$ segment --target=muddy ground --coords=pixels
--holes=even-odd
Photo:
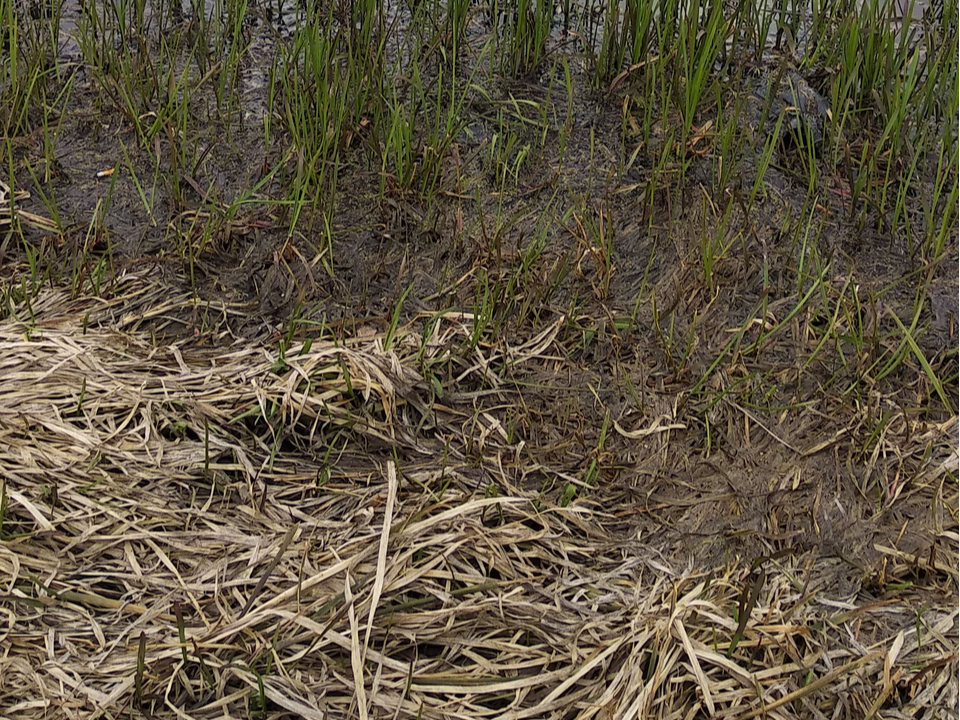
[[[73,288],[35,311],[36,327],[85,333],[87,324],[176,349],[190,368],[250,347],[272,356],[308,341],[347,343],[392,335],[425,337],[439,313],[463,313],[465,334],[451,338],[431,369],[396,351],[421,374],[399,397],[394,435],[338,426],[308,442],[294,426],[273,449],[288,465],[273,480],[227,479],[224,505],[296,505],[297,468],[327,467],[330,492],[367,496],[368,468],[395,462],[400,469],[398,503],[442,459],[463,499],[497,496],[523,497],[541,509],[578,508],[590,528],[577,531],[684,573],[729,568],[736,588],[768,559],[809,571],[820,597],[863,606],[930,607],[947,614],[957,599],[957,234],[950,235],[944,256],[925,266],[875,210],[854,208],[842,167],[822,172],[816,204],[807,203],[807,178],[787,143],[780,145],[759,197],[745,205],[757,168],[746,154],[731,185],[716,192],[717,154],[707,121],[734,106],[730,97],[703,110],[704,137],[690,151],[688,171],[659,165],[658,129],[625,173],[617,171],[637,147],[622,143],[630,83],[613,93],[589,87],[584,64],[572,63],[578,89],[569,124],[523,125],[517,100],[539,102],[547,118],[567,114],[556,63],[518,81],[484,76],[464,107],[467,120],[447,153],[439,192],[429,202],[383,177],[371,128],[361,126],[344,144],[328,231],[323,209],[306,208],[294,229],[284,199],[299,156],[281,131],[264,140],[265,74],[255,42],[244,61],[237,117],[223,119],[210,95],[199,89],[184,137],[161,132],[146,150],[127,117],[106,101],[96,78],[65,51],[61,64],[76,71],[51,162],[40,131],[11,138],[3,165],[29,195],[17,207],[46,219],[58,213],[59,229],[23,225],[22,239],[0,226],[0,275],[9,288],[29,280],[31,252],[45,260],[41,294]],[[784,58],[774,50],[744,68],[742,125],[761,142],[773,130],[761,122],[765,83]],[[499,111],[530,150],[512,184],[501,185],[487,158]],[[874,364],[893,353],[895,319],[912,326],[919,349],[880,379]],[[715,235],[722,219],[730,246],[707,281],[702,271],[704,238]],[[858,640],[865,645],[892,637],[908,619],[900,610]],[[8,500],[4,533],[31,533],[29,514]],[[19,329],[33,313],[22,301],[4,307],[4,326]],[[821,345],[832,316],[840,307],[847,340]],[[468,426],[471,418],[488,418],[501,436],[489,445]],[[824,275],[818,298],[796,309],[816,273]],[[818,228],[810,247],[793,232],[803,222]],[[318,463],[317,451],[342,444],[336,463]],[[531,532],[563,532],[530,516],[522,521]],[[174,151],[190,144],[195,165],[182,168]],[[177,248],[181,242],[204,244],[190,263]],[[936,374],[953,406],[944,406],[928,379]],[[95,294],[92,278],[103,258],[110,269]],[[202,431],[192,428],[171,443],[202,442]],[[284,28],[261,21],[262,44]],[[271,717],[301,712],[276,701]],[[816,93],[818,76],[808,70],[800,76]],[[608,245],[595,244],[585,226],[596,227]],[[151,287],[125,303],[131,284]],[[531,354],[522,366],[508,359],[526,348]],[[186,481],[170,502],[187,502]],[[380,407],[357,411],[382,419]],[[918,277],[924,294],[916,317]],[[928,706],[925,717],[949,717]]]

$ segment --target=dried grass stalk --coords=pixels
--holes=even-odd
[[[509,443],[497,406],[507,401],[507,383],[485,396],[474,389],[499,366],[536,376],[557,362],[556,327],[517,347],[481,350],[460,365],[459,382],[437,399],[419,372],[417,335],[401,336],[388,353],[378,338],[288,347],[281,362],[270,344],[204,349],[195,339],[157,346],[144,328],[149,319],[191,308],[189,299],[167,300],[143,278],[127,277],[110,300],[76,300],[52,291],[36,299],[32,326],[9,320],[0,324],[0,462],[3,475],[0,556],[0,715],[4,719],[120,717],[425,718],[781,718],[946,717],[957,701],[956,558],[941,557],[901,595],[839,597],[828,581],[833,558],[799,553],[768,561],[741,624],[736,615],[751,569],[734,562],[707,569],[679,565],[638,541],[613,506],[554,506],[522,481],[527,472],[569,472],[564,466],[523,466],[524,450]],[[448,355],[468,330],[453,318],[427,344],[428,360]],[[665,430],[679,426],[670,416],[634,431],[617,426],[625,441],[667,442]],[[923,564],[922,559],[884,548],[892,563]]]

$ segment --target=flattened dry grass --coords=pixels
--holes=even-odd
[[[28,212],[18,208],[15,213],[13,209],[16,203],[29,198],[30,194],[23,190],[11,192],[9,185],[0,180],[0,230],[9,228],[15,215],[22,224],[50,231],[56,229],[56,223],[47,218]]]
[[[899,581],[877,597],[839,592],[829,568],[838,556],[801,551],[712,567],[679,562],[623,521],[625,493],[562,505],[523,483],[522,455],[496,410],[524,403],[504,390],[490,369],[507,360],[514,375],[546,376],[562,356],[555,324],[523,345],[463,351],[471,331],[456,315],[443,318],[428,338],[402,331],[386,352],[378,335],[286,347],[282,362],[271,340],[223,348],[223,338],[196,337],[170,344],[155,341],[148,329],[196,308],[140,277],[126,276],[109,299],[78,299],[46,290],[31,304],[32,322],[6,321],[0,325],[0,461],[3,485],[0,554],[0,717],[341,718],[924,718],[947,717],[957,702],[956,527],[942,530],[950,548],[927,559],[884,547],[884,574]],[[956,472],[952,422],[938,436],[926,439],[935,489],[947,471]],[[419,370],[431,361],[452,366],[442,398]]]

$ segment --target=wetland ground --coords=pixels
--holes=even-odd
[[[0,718],[879,718],[958,717],[958,11],[956,0],[902,4],[874,0],[503,2],[0,0]]]

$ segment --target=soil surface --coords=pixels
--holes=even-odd
[[[162,279],[172,296],[189,292],[199,309],[185,317],[162,317],[153,331],[168,341],[197,335],[226,349],[239,338],[310,337],[319,327],[339,337],[387,330],[400,302],[399,324],[450,309],[474,311],[483,292],[525,265],[522,298],[492,298],[518,307],[498,319],[497,335],[521,341],[559,317],[570,346],[565,369],[522,392],[528,448],[540,462],[566,453],[563,469],[574,474],[596,446],[605,417],[629,428],[631,419],[683,414],[692,387],[746,317],[764,300],[769,318],[778,323],[794,304],[803,249],[783,234],[786,222],[808,211],[806,180],[789,133],[822,131],[828,109],[822,67],[801,71],[785,45],[742,65],[737,97],[703,111],[704,118],[733,111],[761,139],[774,132],[776,107],[792,105],[763,191],[748,212],[743,200],[756,169],[746,156],[722,196],[708,191],[717,168],[716,150],[690,146],[694,156],[684,183],[659,185],[657,134],[647,146],[621,147],[622,109],[631,96],[629,77],[611,93],[589,88],[581,55],[568,56],[576,85],[562,158],[551,152],[561,140],[557,126],[541,129],[520,103],[534,100],[549,118],[564,113],[563,70],[555,61],[518,82],[484,75],[466,98],[464,127],[449,150],[439,191],[429,205],[383,178],[369,129],[360,127],[343,149],[331,214],[306,209],[292,231],[281,180],[267,175],[282,157],[296,164],[295,148],[263,140],[272,44],[294,32],[298,14],[291,5],[249,16],[250,45],[237,76],[239,106],[225,116],[210,91],[198,89],[186,139],[157,134],[151,149],[167,162],[157,170],[126,116],[110,107],[69,32],[81,7],[64,5],[61,68],[74,82],[52,157],[44,155],[41,133],[12,138],[10,163],[19,186],[31,192],[20,208],[47,218],[55,208],[63,233],[25,232],[52,262],[50,277],[76,275],[79,249],[85,250],[81,278],[104,256],[117,276],[130,272]],[[838,574],[863,577],[880,559],[872,545],[898,543],[908,552],[928,552],[937,533],[908,501],[881,513],[863,492],[870,449],[857,458],[817,447],[847,427],[847,400],[838,396],[836,415],[782,416],[766,427],[746,408],[727,401],[703,411],[713,427],[692,429],[646,458],[622,434],[608,434],[600,484],[634,488],[639,502],[661,508],[636,517],[631,532],[659,537],[669,549],[694,554],[708,564],[722,557],[814,548],[843,558]],[[928,273],[916,340],[957,395],[957,237],[936,267],[921,268],[872,212],[866,225],[852,222],[846,180],[838,167],[808,220],[822,228],[817,238],[834,289],[853,281],[876,324],[889,312],[910,323],[918,271]],[[519,110],[507,122],[531,146],[543,131],[548,141],[525,158],[514,186],[505,188],[484,156],[506,107]],[[715,269],[716,286],[706,288],[700,268],[702,244],[726,211],[737,238]],[[820,376],[773,377],[779,393],[799,399],[821,391],[836,370],[825,366]],[[559,402],[569,423],[562,437],[539,438],[536,414],[553,415]],[[9,282],[25,254],[7,240],[1,258]],[[948,419],[933,407],[904,408],[904,433],[915,418]],[[488,16],[479,15],[467,36],[476,48],[492,30]],[[175,236],[203,246],[190,264],[173,248]],[[593,246],[581,230],[587,221],[601,229],[610,250]],[[159,25],[183,33],[196,18],[187,13]],[[175,154],[182,142],[191,144],[195,163],[183,168]],[[614,174],[617,158],[635,151],[636,157],[623,174]],[[710,378],[718,386],[734,382],[733,367]],[[408,10],[398,7],[390,17],[405,27]],[[535,241],[543,244],[527,266],[524,256]],[[231,313],[199,312],[225,303]],[[653,302],[637,300],[652,288]],[[665,343],[665,327],[677,341]]]
[[[551,37],[574,48],[515,81],[470,65],[493,28],[489,18],[474,20],[458,71],[477,86],[465,92],[464,122],[444,156],[436,192],[427,201],[383,169],[375,129],[363,124],[342,141],[335,189],[293,218],[288,196],[303,157],[285,132],[264,130],[265,117],[280,126],[270,90],[272,48],[291,34],[297,11],[260,9],[243,29],[251,40],[234,81],[237,101],[225,107],[210,86],[198,85],[187,116],[145,142],[128,116],[115,107],[69,33],[83,5],[65,4],[59,71],[73,86],[51,149],[41,129],[9,138],[6,162],[18,189],[30,192],[16,206],[57,226],[23,222],[22,242],[0,225],[0,275],[9,288],[29,281],[31,257],[45,258],[45,288],[73,287],[82,315],[59,310],[48,316],[82,334],[92,316],[100,328],[176,348],[186,368],[249,347],[281,360],[287,347],[399,336],[429,337],[438,316],[457,313],[467,330],[399,396],[404,412],[392,437],[339,429],[324,436],[321,448],[354,438],[328,470],[329,488],[350,494],[371,462],[401,466],[401,488],[435,469],[441,456],[464,494],[514,493],[553,508],[580,508],[603,541],[676,568],[750,567],[759,562],[808,563],[818,591],[830,600],[948,606],[957,599],[956,573],[937,569],[957,556],[958,241],[954,230],[936,264],[922,262],[901,231],[890,231],[884,209],[854,206],[844,167],[821,168],[821,191],[810,203],[805,158],[790,135],[825,133],[830,68],[809,66],[783,44],[739,64],[735,90],[701,109],[684,169],[660,162],[675,115],[655,123],[649,140],[624,131],[643,111],[629,75],[612,88],[592,86],[586,56],[559,23]],[[781,132],[761,192],[750,198],[759,159],[753,148],[741,148],[735,174],[720,192],[717,122],[738,122],[757,148]],[[273,452],[313,468],[318,448],[290,428]],[[917,348],[877,381],[876,363],[889,359],[897,323],[910,328]],[[461,426],[486,417],[498,451],[488,453],[484,434],[451,441],[455,417]],[[291,474],[254,488],[282,503],[298,480]],[[709,274],[704,271],[705,245],[720,232],[724,249]],[[490,148],[507,129],[517,144],[499,165]],[[187,13],[163,27],[186,34],[195,20]],[[944,407],[928,379],[939,377],[954,407]],[[440,74],[439,52],[423,66],[428,79]],[[824,339],[837,322],[847,328],[842,343]],[[565,57],[577,94],[567,98],[563,63]],[[113,309],[99,313],[84,298],[97,295]],[[126,301],[131,281],[153,288]],[[800,226],[817,227],[815,236],[798,240]],[[5,322],[25,322],[22,303]],[[801,302],[816,277],[821,284],[811,300]],[[389,15],[405,26],[406,5]],[[919,204],[906,210],[920,224]]]

